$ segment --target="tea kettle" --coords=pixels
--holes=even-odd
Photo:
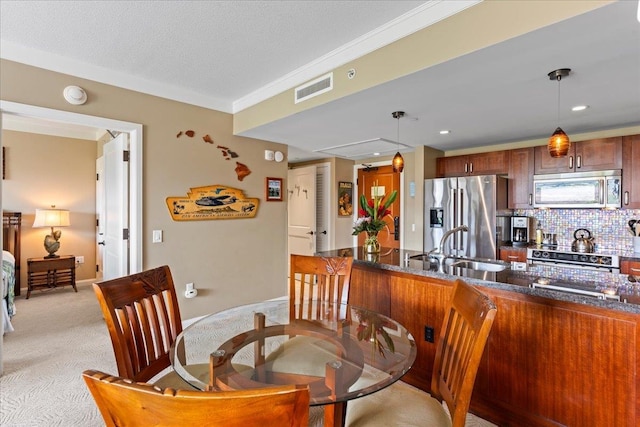
[[[572,251],[576,252],[585,253],[590,253],[594,252],[595,246],[593,242],[593,238],[590,231],[586,229],[582,228],[574,231],[574,240],[571,247]]]

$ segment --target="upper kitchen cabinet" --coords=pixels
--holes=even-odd
[[[640,135],[623,136],[623,154],[622,199],[622,207],[630,209],[640,209]]]
[[[507,174],[509,171],[509,150],[498,151],[468,155],[447,157],[441,157],[437,159],[437,173],[438,177],[451,177],[471,175],[496,175]]]
[[[529,209],[533,207],[533,182],[534,160],[534,147],[510,150],[509,174],[508,172],[509,183],[508,190],[509,194],[508,201],[508,209]]]
[[[609,138],[597,139],[572,143],[571,147],[567,156],[559,158],[554,158],[549,155],[546,145],[535,147],[535,174],[543,174],[590,171],[622,169],[622,137],[613,137]]]

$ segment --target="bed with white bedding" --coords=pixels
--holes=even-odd
[[[21,227],[22,217],[21,212],[9,211],[2,210],[2,222],[3,226],[2,241],[3,256],[2,267],[3,276],[0,285],[0,316],[4,325],[4,332],[14,331],[11,323],[11,319],[15,313],[14,295],[20,295],[20,276],[21,254]]]
[[[1,309],[2,321],[4,325],[4,333],[11,332],[14,330],[11,322],[11,318],[15,313],[14,295],[15,275],[15,265],[16,261],[13,255],[9,252],[3,250],[2,261],[2,282],[0,290],[0,295],[2,298],[2,305]]]

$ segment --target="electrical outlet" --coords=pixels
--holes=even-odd
[[[86,261],[84,261],[84,256],[76,256],[75,259],[76,264],[82,264]]]
[[[434,343],[434,328],[429,326],[425,326],[424,337],[425,341],[429,342]]]

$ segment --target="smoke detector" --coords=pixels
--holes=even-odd
[[[77,86],[67,86],[62,93],[64,97],[67,102],[73,105],[80,105],[84,104],[87,100],[87,95],[85,91],[81,87]]]

